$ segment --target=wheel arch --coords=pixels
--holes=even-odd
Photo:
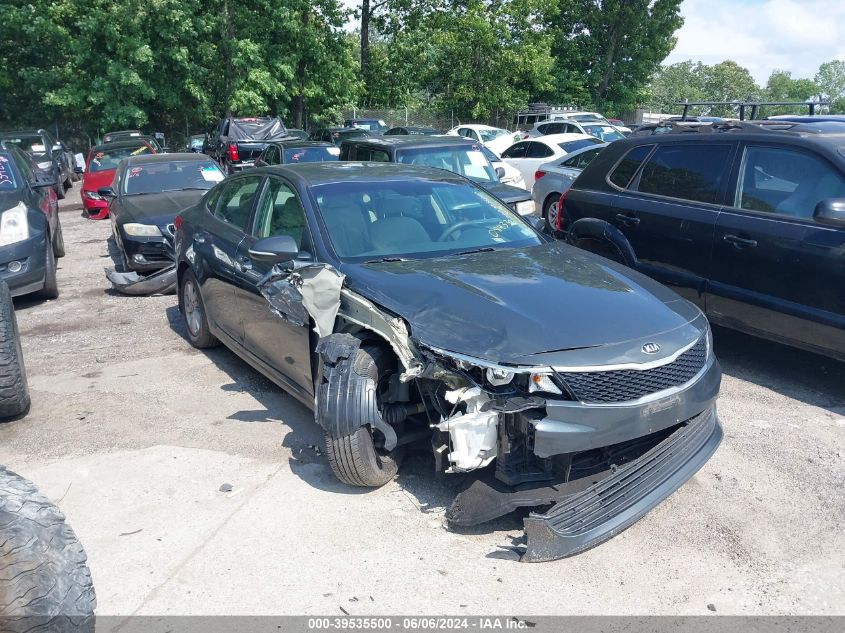
[[[596,218],[581,218],[573,223],[567,235],[567,243],[577,247],[580,241],[587,240],[595,240],[608,243],[618,251],[624,265],[636,269],[638,260],[632,246],[624,234],[616,227],[604,220]]]

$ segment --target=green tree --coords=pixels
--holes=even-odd
[[[732,60],[727,60],[713,66],[705,67],[704,92],[707,101],[722,102],[732,102],[760,99],[762,92],[749,71]],[[718,116],[736,117],[737,113],[735,109],[728,106],[714,106],[703,113]]]
[[[812,79],[793,79],[790,72],[776,69],[771,73],[764,91],[764,100],[775,102],[805,102],[814,99],[819,93],[818,87]],[[762,108],[759,115],[761,118],[779,114],[787,114],[796,112],[796,107],[783,106],[781,107],[770,107]],[[798,109],[801,113],[806,114],[807,109]]]
[[[671,113],[679,111],[677,103],[685,101],[696,102],[707,100],[707,95],[705,89],[705,82],[708,69],[702,62],[685,61],[662,67],[653,75],[649,89],[649,101],[652,106],[662,112]]]
[[[619,112],[629,110],[647,97],[648,82],[661,63],[671,51],[675,43],[674,33],[684,23],[680,14],[681,0],[560,0],[558,16],[552,29],[557,87],[555,96],[582,104],[587,99],[598,109]]]
[[[830,102],[830,108],[831,112],[845,113],[845,61],[839,60],[835,60],[821,64],[818,72],[815,77],[815,81],[822,96]]]

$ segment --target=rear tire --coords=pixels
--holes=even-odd
[[[379,347],[362,347],[357,350],[355,357],[340,360],[329,371],[333,373],[319,391],[318,398],[327,398],[329,393],[337,394],[331,399],[331,405],[363,422],[378,415],[377,388],[379,381],[388,371],[388,354]],[[401,450],[394,450],[389,454],[375,447],[372,424],[364,424],[348,435],[334,438],[329,432],[325,432],[325,448],[330,467],[340,481],[349,485],[365,487],[380,487],[392,480],[398,472],[402,454]]]
[[[61,511],[36,489],[33,483],[0,466],[0,532],[4,536],[0,541],[0,617],[4,631],[19,632],[38,630],[63,632],[76,631],[93,632],[96,598],[85,552]]]
[[[179,293],[179,306],[185,320],[186,330],[189,342],[199,350],[216,346],[220,341],[210,332],[199,284],[192,270],[187,269],[182,276]]]
[[[547,231],[553,235],[556,230],[557,215],[559,211],[558,206],[560,197],[560,193],[547,197],[547,198],[544,204],[542,213],[544,218]]]
[[[52,239],[47,239],[45,270],[45,280],[43,289],[39,293],[40,297],[48,300],[57,299],[59,295],[57,276],[57,264]]]
[[[30,406],[30,400],[21,344],[14,308],[10,292],[5,282],[0,281],[0,419],[18,417],[26,413]]]

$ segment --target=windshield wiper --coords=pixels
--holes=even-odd
[[[408,261],[408,258],[398,257],[384,257],[380,258],[367,260],[363,263],[367,264],[374,263],[397,262],[401,262]]]
[[[481,247],[476,249],[472,249],[451,254],[454,255],[465,255],[478,253],[485,252],[494,252],[496,249],[492,247]]]

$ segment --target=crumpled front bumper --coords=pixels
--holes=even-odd
[[[614,473],[582,491],[564,499],[542,514],[533,513],[524,521],[528,547],[520,559],[524,562],[544,562],[574,555],[608,540],[633,524],[692,477],[714,453],[723,438],[714,403],[708,409],[686,423],[638,459],[616,469]]]

